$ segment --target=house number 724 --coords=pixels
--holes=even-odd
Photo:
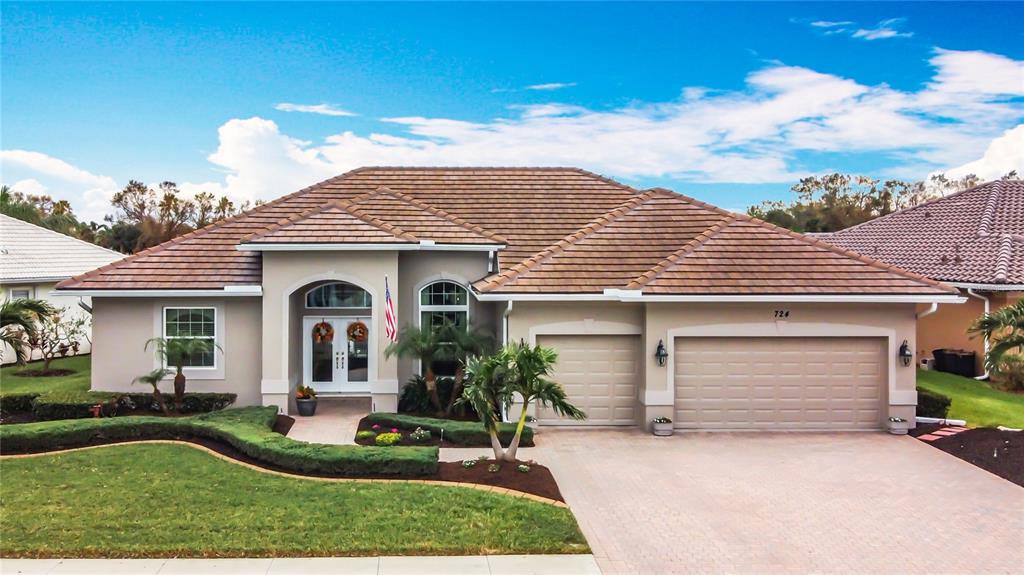
[[[790,315],[790,310],[774,310],[774,317],[778,319],[783,318],[788,318]]]

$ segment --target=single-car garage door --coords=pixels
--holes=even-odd
[[[555,348],[559,355],[554,372],[554,380],[562,384],[566,391],[569,401],[587,413],[588,419],[581,421],[557,417],[551,409],[538,409],[538,419],[541,424],[568,425],[636,425],[638,409],[636,397],[639,379],[639,336],[613,335],[558,335],[538,337],[538,345]]]
[[[882,338],[723,337],[719,338],[676,338],[674,351],[676,427],[702,429],[876,429],[882,426],[881,416],[886,396],[887,365],[886,340]]]

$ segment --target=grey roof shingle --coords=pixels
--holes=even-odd
[[[59,281],[81,274],[93,269],[123,259],[124,255],[21,220],[0,214],[0,282]]]

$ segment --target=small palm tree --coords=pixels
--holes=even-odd
[[[554,410],[556,414],[577,419],[586,419],[586,413],[569,403],[563,387],[550,379],[558,355],[553,349],[519,343],[506,346],[496,354],[486,359],[470,358],[466,363],[467,384],[460,401],[472,405],[479,415],[490,435],[496,458],[515,462],[530,403],[535,402]],[[506,410],[512,406],[517,395],[523,399],[522,411],[512,440],[507,450],[500,454],[500,443],[497,438],[497,415],[493,406],[500,405]]]
[[[186,380],[183,370],[190,357],[211,352],[215,349],[222,351],[221,347],[208,338],[166,338],[158,337],[150,339],[146,343],[144,349],[148,351],[152,343],[155,347],[156,352],[167,366],[173,366],[175,375],[174,382],[175,406],[176,410],[181,411],[185,392]]]
[[[159,389],[159,383],[168,375],[174,371],[164,368],[159,368],[141,376],[135,378],[131,383],[140,383],[152,386],[154,399],[161,410],[165,415],[169,415],[169,411],[163,398],[162,394]]]
[[[456,361],[456,366],[451,394],[447,405],[443,411],[443,417],[449,417],[454,410],[457,400],[462,394],[465,378],[465,370],[464,365],[469,357],[486,355],[493,351],[494,343],[494,337],[486,330],[475,326],[463,327],[447,321],[437,330],[438,337],[442,342],[445,359]]]
[[[1013,350],[1024,347],[1024,300],[1019,300],[1014,304],[984,315],[974,322],[968,333],[981,335],[990,345],[989,350],[984,358],[987,371],[997,371],[1006,355]]]
[[[424,371],[423,375],[426,387],[432,404],[439,413],[443,411],[437,389],[436,375],[433,370],[433,365],[435,361],[447,359],[446,355],[449,351],[444,347],[438,332],[429,328],[423,328],[412,326],[407,326],[400,331],[397,341],[388,345],[385,351],[386,358],[395,355],[402,357],[411,357],[419,359],[422,363]]]
[[[56,312],[47,302],[35,299],[19,299],[5,302],[0,307],[0,341],[13,349],[18,364],[23,365],[28,360],[31,350],[29,342],[37,337],[41,321]]]

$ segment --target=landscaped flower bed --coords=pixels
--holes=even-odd
[[[924,441],[932,446],[994,474],[1024,487],[1024,432],[999,430],[994,428],[975,428],[931,441]],[[918,425],[911,433],[915,437],[931,433],[944,427],[937,424]]]
[[[141,392],[128,393],[85,391],[58,391],[42,393],[34,392],[0,394],[0,412],[4,413],[3,423],[21,423],[65,419],[91,418],[97,416],[96,410],[98,405],[99,415],[105,417],[135,415],[160,416],[159,410],[154,407],[154,398],[151,393]],[[234,403],[237,395],[229,393],[185,393],[181,411],[175,415],[205,413],[224,409]],[[173,405],[173,395],[163,394],[168,405]]]
[[[401,414],[374,412],[360,420],[355,440],[357,444],[366,446],[377,445],[376,438],[381,433],[400,433],[402,438],[395,445],[416,446],[428,445],[442,447],[491,447],[490,438],[482,423],[478,421],[463,421],[413,416]],[[507,444],[515,433],[515,423],[502,423],[499,430],[499,439]],[[523,429],[521,447],[533,447],[533,429],[528,426]],[[414,437],[418,430],[422,434],[418,437]]]

